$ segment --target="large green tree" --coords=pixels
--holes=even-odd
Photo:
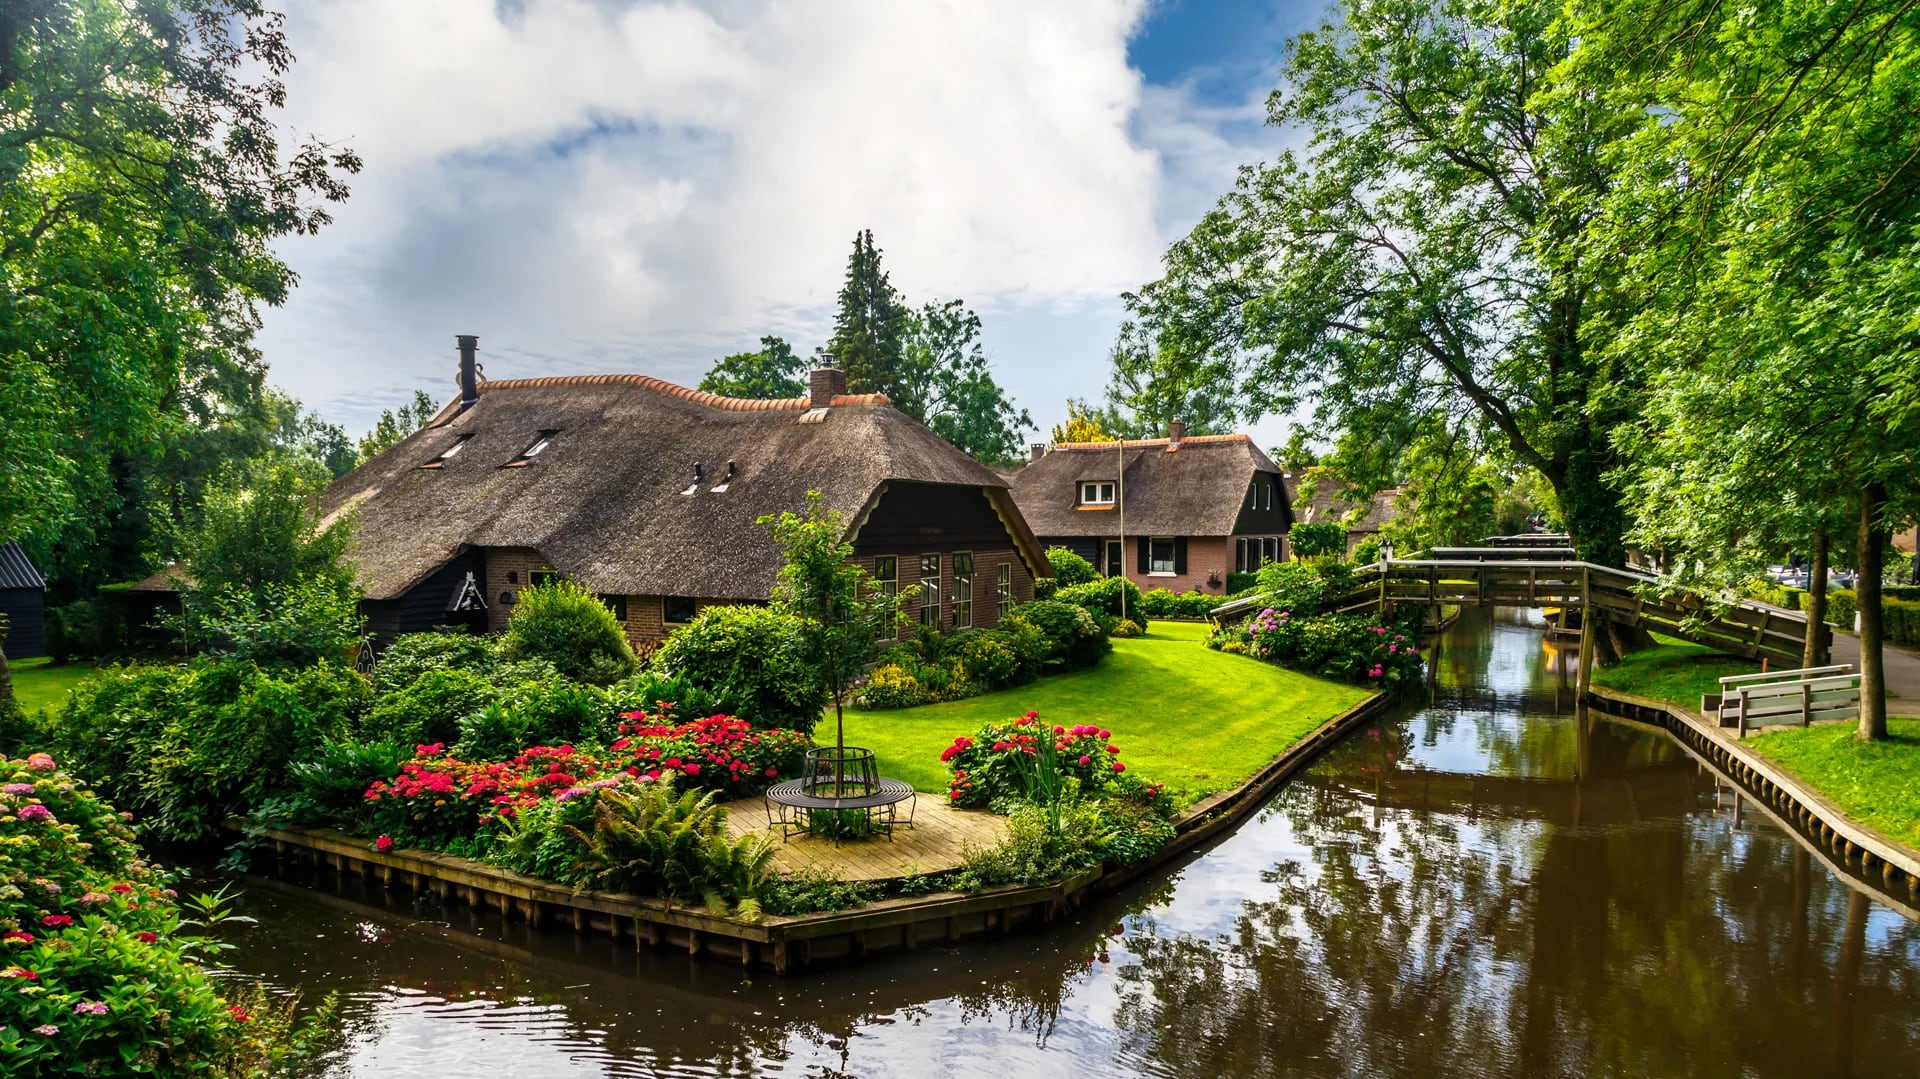
[[[1732,577],[1753,566],[1769,547],[1849,530],[1860,577],[1863,739],[1885,737],[1879,579],[1886,532],[1913,519],[1920,502],[1920,263],[1920,19],[1911,0],[1862,0],[1841,5],[1794,1],[1735,8],[1704,0],[1571,0],[1568,28],[1582,44],[1556,75],[1559,97],[1601,101],[1640,118],[1633,136],[1615,147],[1620,179],[1593,245],[1613,259],[1636,316],[1608,345],[1617,354],[1633,353],[1660,371],[1639,423],[1623,432],[1645,542],[1670,549],[1678,572]]]
[[[1217,385],[1245,418],[1310,408],[1323,435],[1336,442],[1335,469],[1367,490],[1388,485],[1401,451],[1439,424],[1451,430],[1468,424],[1550,482],[1581,554],[1599,563],[1624,564],[1626,522],[1619,489],[1606,477],[1617,462],[1609,431],[1632,408],[1633,373],[1587,343],[1611,318],[1606,272],[1586,264],[1578,243],[1611,179],[1602,151],[1628,124],[1603,101],[1544,97],[1537,92],[1573,45],[1553,0],[1345,0],[1337,20],[1290,43],[1280,87],[1269,100],[1270,122],[1308,134],[1306,150],[1243,169],[1235,189],[1165,256],[1165,275],[1127,299],[1142,334],[1154,344],[1153,367],[1177,386]]]
[[[0,536],[49,535],[86,507],[111,505],[126,462],[154,452],[192,412],[189,402],[258,372],[261,362],[251,343],[259,304],[283,302],[295,277],[270,246],[277,237],[314,231],[330,220],[326,204],[347,196],[340,176],[361,166],[353,153],[312,142],[284,147],[274,124],[292,55],[278,17],[253,0],[13,0],[0,6],[0,401]]]
[[[1027,411],[1016,407],[993,377],[980,337],[981,319],[959,300],[928,304],[911,313],[905,338],[895,406],[916,418],[941,437],[979,460],[991,463],[1011,462],[1021,456],[1023,433],[1035,427]]]
[[[872,230],[865,230],[855,236],[845,279],[839,295],[833,335],[824,350],[825,356],[846,373],[849,389],[853,393],[882,393],[896,400],[904,399],[901,370],[905,341],[910,325],[910,312],[881,266],[881,252],[874,244]]]
[[[807,380],[808,364],[806,359],[795,354],[790,344],[781,337],[768,335],[760,339],[761,347],[758,351],[729,355],[716,362],[697,385],[699,390],[724,396],[758,399],[779,399],[805,396],[808,391]]]
[[[409,435],[425,426],[439,412],[439,407],[430,396],[423,391],[416,390],[410,402],[402,405],[396,410],[383,410],[373,429],[359,440],[356,453],[350,461],[349,466],[369,460],[400,442]],[[336,470],[335,475],[343,474]]]

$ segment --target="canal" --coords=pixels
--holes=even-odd
[[[233,967],[313,997],[338,993],[341,1046],[325,1076],[582,1076],[771,1074],[802,1076],[1454,1076],[1822,1076],[1920,1074],[1920,923],[1843,879],[1660,732],[1575,714],[1561,662],[1530,611],[1468,611],[1435,649],[1433,699],[1359,731],[1295,779],[1253,820],[1161,879],[1095,902],[1056,930],[781,977],[550,932],[329,878],[325,889],[248,876],[244,909],[261,923],[234,935]]]

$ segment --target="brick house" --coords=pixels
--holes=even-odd
[[[329,516],[352,510],[356,526],[352,555],[364,592],[363,610],[377,641],[448,624],[493,631],[505,626],[521,589],[561,574],[601,594],[637,646],[657,641],[708,605],[768,600],[782,557],[759,516],[802,508],[811,489],[846,520],[855,559],[883,583],[923,585],[912,614],[942,629],[994,624],[1002,611],[1032,598],[1034,575],[1052,572],[1001,478],[890,405],[883,395],[848,395],[839,370],[814,371],[808,397],[777,400],[730,399],[631,374],[479,381],[472,337],[462,337],[461,396],[416,433],[332,483],[325,502]]]
[[[1036,445],[1033,459],[1010,475],[1014,499],[1043,545],[1071,548],[1108,576],[1124,573],[1140,587],[1225,594],[1228,573],[1255,570],[1265,561],[1286,558],[1285,536],[1293,520],[1281,469],[1245,434],[1187,436],[1180,421],[1171,423],[1168,438],[1119,442],[1056,444],[1050,451]]]

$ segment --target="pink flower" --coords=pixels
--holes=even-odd
[[[1116,760],[1112,762],[1112,770],[1116,773],[1121,773],[1126,770],[1125,765],[1121,762]]]
[[[31,795],[35,793],[35,786],[30,783],[10,783],[0,788],[6,793],[12,795]]]
[[[20,809],[18,815],[19,819],[23,821],[49,821],[53,819],[51,811],[44,806],[36,803],[25,806]]]
[[[30,980],[38,980],[38,974],[32,971],[17,967],[13,967],[0,972],[0,977]]]
[[[103,1002],[79,1002],[74,1005],[74,1014],[81,1014],[104,1015],[108,1013],[108,1005]]]
[[[74,920],[71,916],[58,914],[51,914],[42,917],[40,921],[42,925],[48,928],[64,928],[72,925]]]
[[[1082,755],[1078,760],[1078,764],[1082,766],[1090,765],[1091,760],[1091,756]]]
[[[50,1037],[58,1034],[61,1028],[56,1025],[50,1024],[43,1024],[32,1029],[34,1033]]]
[[[1110,754],[1118,754],[1120,751],[1116,745],[1109,744],[1105,746],[1105,751]]]
[[[391,837],[383,834],[376,839],[374,845],[376,850],[380,852],[385,852],[389,851],[393,848],[394,843]]]
[[[48,753],[40,752],[29,756],[26,763],[29,770],[45,772],[55,771],[57,766],[53,758]]]
[[[1037,712],[1031,710],[1026,713],[1024,718],[1031,720],[1037,719]]]
[[[1103,742],[1111,739],[1111,731],[1104,729],[1100,729],[1097,733],[1098,738]]]
[[[430,757],[439,755],[445,750],[445,743],[416,744],[416,757]]]

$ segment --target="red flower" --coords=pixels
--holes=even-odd
[[[391,837],[383,834],[376,839],[374,846],[377,851],[382,852],[390,851],[395,846]]]
[[[0,940],[9,943],[17,942],[22,943],[32,943],[35,938],[31,933],[23,930],[12,930],[0,936]]]
[[[250,1017],[243,1007],[236,1004],[229,1007],[229,1012],[234,1019],[240,1022],[246,1022],[250,1021]]]
[[[142,943],[151,944],[156,943],[158,938],[155,933],[148,931],[143,931],[135,934],[136,939]]]
[[[110,886],[110,891],[121,894],[131,893],[133,889],[129,884],[123,883],[116,883]]]
[[[75,920],[69,915],[51,914],[42,917],[40,921],[43,926],[50,928],[60,928],[71,926]]]
[[[1121,762],[1116,760],[1112,762],[1112,770],[1116,773],[1120,773],[1126,770],[1125,765]]]
[[[1118,747],[1111,744],[1105,746],[1106,753],[1115,754],[1119,753]]]

